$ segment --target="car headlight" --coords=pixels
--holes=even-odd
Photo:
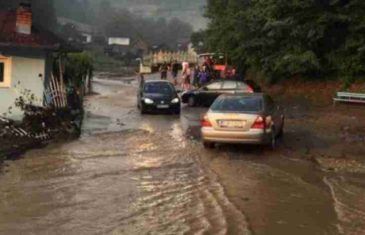
[[[146,104],[153,104],[154,102],[152,99],[148,98],[144,98],[145,105]]]
[[[175,98],[170,102],[175,104],[178,103],[179,103],[179,98]]]

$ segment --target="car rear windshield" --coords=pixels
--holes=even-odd
[[[158,82],[154,83],[146,83],[144,87],[144,92],[147,93],[171,94],[173,91],[173,89],[170,84],[163,82],[160,83]]]
[[[219,98],[213,103],[211,107],[211,111],[216,112],[231,112],[238,113],[251,112],[249,113],[259,112],[263,110],[263,101],[262,97],[247,97],[237,96],[233,96],[231,97],[223,97]]]

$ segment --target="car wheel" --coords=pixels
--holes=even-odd
[[[180,109],[173,109],[169,110],[169,113],[173,115],[180,115]]]
[[[190,96],[188,100],[188,106],[193,107],[196,105],[195,98],[194,96]]]
[[[140,107],[140,114],[143,114],[141,115],[146,114],[146,112],[144,108],[142,107]]]
[[[209,142],[203,142],[203,144],[204,148],[209,149],[213,149],[215,147],[215,143]]]

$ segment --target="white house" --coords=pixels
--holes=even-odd
[[[32,23],[32,12],[29,4],[21,4],[17,10],[0,12],[0,49],[0,116],[4,116],[18,120],[22,118],[23,114],[21,110],[15,106],[16,99],[28,93],[34,95],[34,104],[39,105],[44,105],[44,92],[50,78],[52,70],[53,58],[53,52],[60,50],[63,45],[61,40],[50,32],[35,27]]]

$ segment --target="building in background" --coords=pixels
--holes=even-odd
[[[136,59],[141,57],[149,51],[149,47],[147,43],[140,37],[138,36],[134,36],[133,38],[129,37],[109,37],[107,41],[108,41],[108,45],[105,48],[105,52],[111,56],[131,62]]]
[[[130,41],[131,41],[129,37],[109,37],[108,40],[108,45],[115,45],[126,46],[130,46]]]
[[[90,25],[76,21],[72,19],[61,17],[57,17],[58,22],[61,27],[61,33],[65,36],[68,41],[74,41],[86,44],[92,43],[99,34],[96,28]]]

